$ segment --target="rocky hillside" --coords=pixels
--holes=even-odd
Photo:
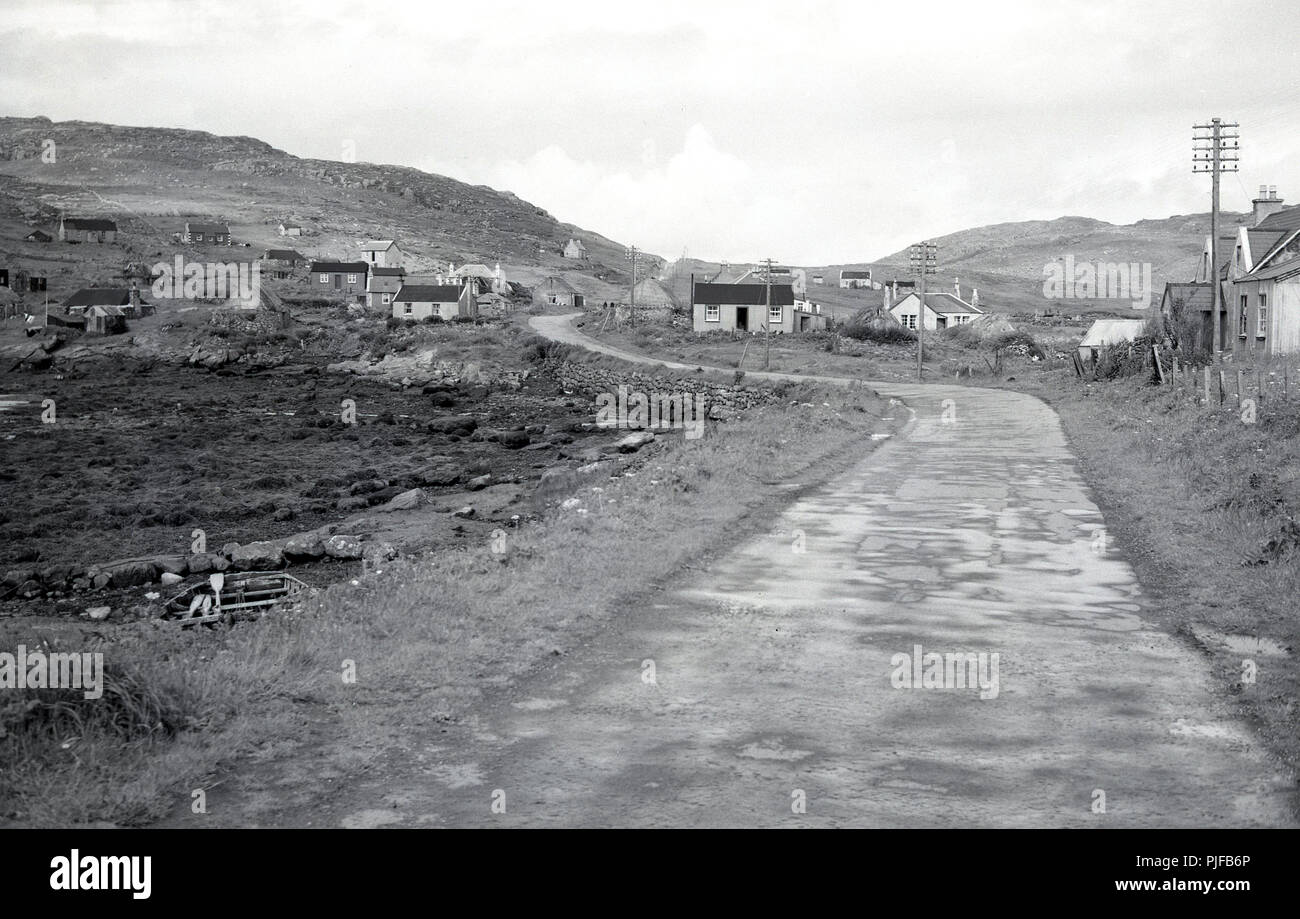
[[[120,126],[76,121],[52,122],[44,118],[0,118],[0,249],[36,228],[52,229],[59,213],[113,217],[124,230],[122,246],[147,257],[190,217],[228,222],[236,239],[254,247],[285,244],[275,230],[283,219],[302,223],[308,235],[287,242],[306,254],[355,259],[357,241],[373,237],[398,239],[420,267],[455,261],[501,262],[524,272],[524,281],[558,270],[591,277],[599,297],[601,281],[622,285],[626,271],[623,245],[557,220],[547,212],[509,193],[399,166],[301,159],[250,137],[222,137],[198,131]],[[584,265],[561,259],[559,250],[572,235],[582,239],[591,257]]]

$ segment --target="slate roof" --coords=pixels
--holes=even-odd
[[[965,301],[950,293],[926,291],[925,300],[926,306],[932,311],[940,315],[963,314],[982,314],[983,310]],[[910,297],[920,295],[913,292],[906,297],[902,297],[891,306],[891,310],[903,303]]]
[[[79,290],[67,299],[64,303],[64,308],[79,306],[122,306],[130,304],[130,290],[119,288],[84,288]]]
[[[1209,282],[1167,282],[1165,292],[1162,298],[1162,304],[1167,300],[1183,300],[1184,309],[1210,311],[1212,307],[1212,289]]]
[[[368,272],[370,267],[367,263],[359,261],[357,262],[313,262],[310,269],[311,273],[351,273],[364,274]]]
[[[458,302],[461,295],[462,288],[457,285],[403,285],[394,297],[394,301],[401,302],[424,302],[443,303]]]
[[[201,233],[207,235],[230,235],[228,225],[219,223],[195,222],[186,221],[185,226],[185,233]]]
[[[841,280],[871,280],[872,276],[872,272],[865,270],[840,270],[840,276]]]
[[[63,223],[65,228],[86,231],[117,231],[116,221],[94,218],[64,218]]]
[[[268,260],[281,261],[305,261],[305,257],[294,250],[276,249],[266,250],[264,258]]]
[[[365,242],[361,247],[362,251],[370,252],[371,251],[385,251],[395,245],[395,240],[387,239],[389,240],[370,240]]]
[[[379,277],[404,277],[406,272],[404,268],[400,267],[372,267],[371,272],[372,276]]]
[[[1267,217],[1254,229],[1261,230],[1288,230],[1300,228],[1300,204],[1281,209]]]
[[[695,283],[693,298],[695,304],[761,306],[766,304],[766,284],[755,284]],[[794,299],[792,284],[771,284],[771,306],[793,305]]]

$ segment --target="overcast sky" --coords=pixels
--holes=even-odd
[[[359,160],[407,165],[515,192],[564,220],[661,254],[811,264],[872,260],[918,239],[989,223],[1080,215],[1121,222],[1208,210],[1209,179],[1190,173],[1191,125],[1217,115],[1242,122],[1242,171],[1224,178],[1223,207],[1243,211],[1260,183],[1300,202],[1299,4],[1250,2],[1052,3],[674,2],[455,3],[108,0],[6,0],[0,22],[0,108],[6,114],[197,129],[255,136],[296,155],[340,160],[351,144]]]

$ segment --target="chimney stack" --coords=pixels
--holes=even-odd
[[[1257,226],[1270,215],[1283,209],[1283,200],[1277,196],[1277,190],[1275,185],[1260,185],[1258,197],[1252,199],[1253,213],[1253,225]]]

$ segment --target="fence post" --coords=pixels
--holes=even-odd
[[[1243,400],[1243,387],[1244,371],[1239,368],[1236,372],[1236,399],[1237,407],[1240,408]]]
[[[1226,392],[1225,372],[1221,370],[1218,373],[1219,403],[1222,406],[1226,400],[1227,390]]]
[[[1211,370],[1208,365],[1203,368],[1204,387],[1204,400],[1203,404],[1208,407],[1210,403],[1211,389]]]

